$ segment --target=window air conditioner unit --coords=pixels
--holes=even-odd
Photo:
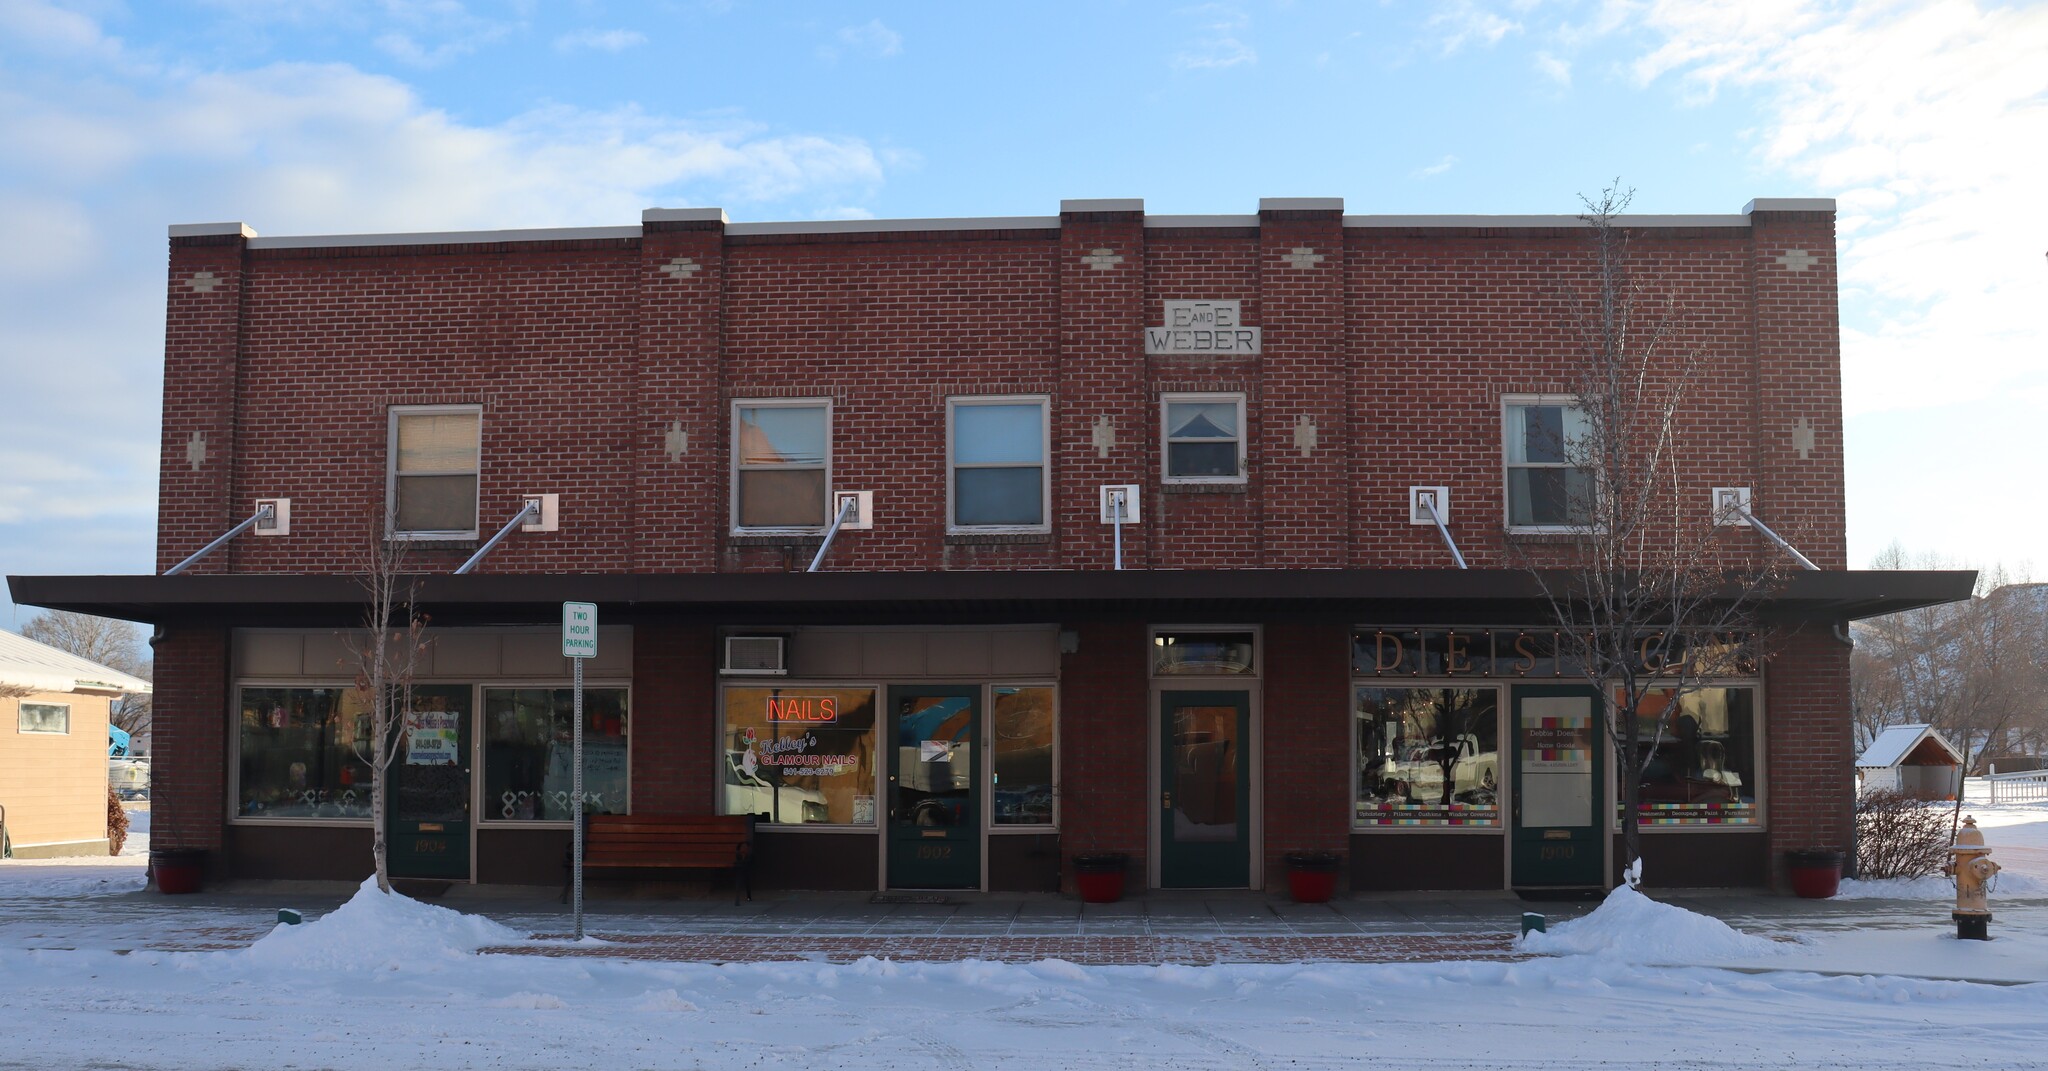
[[[781,636],[726,636],[721,672],[730,675],[782,676],[788,673],[785,657],[785,638]]]

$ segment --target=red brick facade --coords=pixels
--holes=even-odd
[[[389,406],[463,403],[483,409],[480,529],[488,535],[531,493],[560,494],[561,530],[510,538],[482,564],[484,574],[785,572],[804,568],[818,537],[734,535],[729,508],[734,399],[830,398],[832,486],[874,492],[875,526],[838,537],[827,568],[840,572],[1109,569],[1113,530],[1097,520],[1099,486],[1139,484],[1143,519],[1123,531],[1125,566],[1139,570],[1448,568],[1437,532],[1408,522],[1409,485],[1448,485],[1451,529],[1474,569],[1516,565],[1503,528],[1502,395],[1568,391],[1576,349],[1559,291],[1588,283],[1587,231],[1571,219],[1345,217],[1338,203],[1299,199],[1236,217],[1147,217],[1137,202],[1073,202],[1048,219],[806,226],[728,225],[717,212],[652,212],[642,227],[592,232],[268,241],[230,232],[171,239],[159,563],[168,567],[252,511],[258,496],[292,499],[290,536],[238,539],[195,573],[329,574],[353,569],[384,508]],[[1845,567],[1833,206],[1766,201],[1744,216],[1652,218],[1630,226],[1637,271],[1684,312],[1680,343],[1705,354],[1709,371],[1686,418],[1684,476],[1704,510],[1710,486],[1751,486],[1756,506],[1825,570]],[[1262,855],[1269,882],[1290,850],[1351,851],[1348,630],[1371,620],[1263,620]],[[1078,641],[1060,665],[1062,853],[1148,850],[1148,798],[1146,626],[1136,620],[1060,622]],[[1844,841],[1848,784],[1847,653],[1820,624],[1789,640],[1766,672],[1768,849]],[[634,636],[636,808],[700,812],[715,806],[716,630],[641,619]],[[1050,534],[949,535],[945,513],[947,398],[1015,393],[1051,398]],[[179,771],[159,787],[157,837],[168,845],[221,848],[226,807],[226,631],[178,628],[158,648],[158,765]],[[1161,394],[1228,391],[1246,396],[1246,481],[1176,487],[1162,482]],[[1235,300],[1264,339],[1258,355],[1146,355],[1142,332],[1175,300]],[[413,549],[415,569],[446,573],[474,550],[475,541]],[[1731,554],[1768,552],[1731,536]]]

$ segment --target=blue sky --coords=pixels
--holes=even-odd
[[[0,424],[0,573],[146,573],[152,565],[166,224],[241,219],[265,235],[632,224],[645,206],[722,205],[735,220],[1052,214],[1063,197],[1139,196],[1153,212],[1249,213],[1261,196],[1342,196],[1353,213],[1566,213],[1616,175],[1637,189],[1637,212],[1733,213],[1754,196],[1828,196],[1840,201],[1851,558],[1862,566],[1890,543],[1960,564],[2048,567],[2048,497],[2039,493],[2037,428],[2048,414],[2048,262],[2048,7],[1963,0],[1663,0],[859,5],[687,0],[660,3],[286,0],[0,1],[0,393],[15,403]],[[17,627],[22,613],[0,605],[0,627]]]

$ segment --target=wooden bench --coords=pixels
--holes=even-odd
[[[751,901],[750,868],[756,815],[621,815],[585,814],[584,865],[586,872],[597,868],[619,869],[638,868],[726,870],[733,874],[736,906],[743,890]],[[570,870],[562,898],[566,903],[573,880],[573,841],[565,853],[565,869]]]

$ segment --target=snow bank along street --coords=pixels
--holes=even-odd
[[[262,934],[270,921],[256,910],[139,893],[141,858],[127,854],[100,864],[0,864],[0,1068],[142,1067],[385,1068],[561,1068],[568,1053],[581,1065],[612,1068],[1637,1068],[2048,1068],[2048,984],[1989,985],[1909,976],[2048,978],[2048,883],[2022,866],[2008,872],[1989,944],[1956,942],[1933,883],[1865,884],[1864,898],[1823,904],[1764,897],[1724,899],[1723,922],[1622,889],[1594,910],[1521,944],[1522,962],[1354,963],[1086,966],[1065,962],[662,963],[610,958],[477,954],[477,948],[534,945],[530,933],[559,931],[559,917],[492,911],[493,919],[365,890],[297,927],[279,926],[246,947],[180,952],[151,949],[149,937],[179,930]],[[1974,809],[1993,843],[2048,841],[2048,808]],[[1520,905],[1499,899],[1503,930]]]

